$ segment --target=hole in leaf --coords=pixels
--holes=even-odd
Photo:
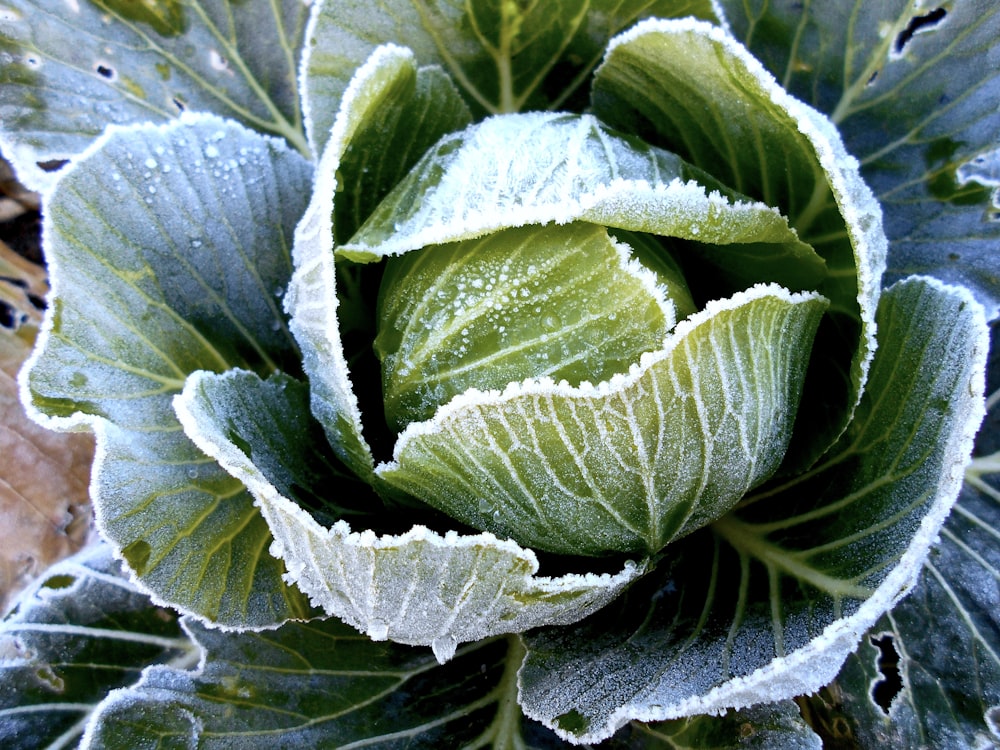
[[[24,316],[4,301],[0,300],[0,326],[9,330],[15,330],[20,327],[21,323],[24,322]]]
[[[102,64],[98,64],[95,69],[98,74],[103,77],[109,80],[113,80],[115,76],[115,72],[113,68],[107,66]]]
[[[556,717],[555,722],[562,730],[576,734],[578,734],[586,730],[589,725],[590,721],[575,708]]]
[[[899,665],[899,655],[894,645],[894,637],[890,634],[886,634],[879,638],[870,636],[870,641],[880,652],[877,661],[877,666],[883,678],[872,687],[872,699],[888,716],[893,701],[902,689],[903,685]]]
[[[69,160],[65,159],[55,159],[51,160],[36,162],[36,165],[42,170],[46,172],[53,172],[57,171],[67,164]]]
[[[912,18],[907,26],[896,38],[894,48],[897,55],[902,53],[904,49],[911,40],[915,34],[931,30],[940,24],[943,19],[947,16],[947,12],[945,8],[939,7],[922,16],[916,16]]]
[[[139,575],[143,574],[148,564],[152,549],[149,543],[143,540],[138,540],[123,548],[122,553],[130,567]]]
[[[69,575],[55,575],[46,580],[44,584],[46,588],[54,590],[64,589],[73,585],[76,581],[76,577]]]
[[[866,86],[870,86],[874,84],[880,72],[879,70],[875,70],[871,75],[866,83]]]
[[[173,105],[177,108],[180,113],[186,110],[186,105],[179,97],[173,97],[172,100]]]

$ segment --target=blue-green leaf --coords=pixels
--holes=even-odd
[[[849,431],[817,467],[798,478],[750,497],[744,506],[704,531],[667,548],[659,567],[618,601],[579,626],[542,632],[528,640],[529,655],[520,676],[524,710],[568,737],[586,741],[604,738],[629,719],[663,719],[788,698],[813,691],[832,680],[865,631],[914,585],[921,565],[960,489],[963,469],[984,410],[982,374],[988,342],[982,311],[967,292],[916,278],[887,289],[879,308],[879,345],[868,390]]]
[[[0,7],[0,107],[4,108],[0,142],[5,156],[13,161],[22,181],[37,189],[50,186],[55,176],[47,169],[82,152],[108,125],[161,121],[175,117],[185,110],[211,112],[233,118],[257,130],[279,135],[305,154],[307,148],[300,118],[296,76],[299,52],[309,9],[301,0],[278,0],[268,3],[233,0],[84,0],[68,3],[63,0],[5,0]]]
[[[127,580],[105,544],[97,544],[54,566],[18,599],[14,609],[0,624],[0,741],[7,750],[56,750],[73,745],[83,733],[85,725],[108,691],[134,683],[145,666],[158,663],[184,669],[197,665],[199,652],[181,629],[176,613],[153,604]]]
[[[44,230],[53,291],[38,349],[23,376],[24,398],[41,420],[58,429],[92,428],[99,434],[93,500],[98,524],[141,581],[161,601],[233,626],[262,626],[307,612],[302,595],[281,581],[282,565],[267,554],[270,533],[244,488],[199,451],[183,434],[170,404],[189,372],[200,369],[224,370],[239,365],[269,370],[295,361],[296,351],[281,309],[281,296],[291,272],[291,234],[308,194],[311,167],[283,144],[211,116],[188,116],[171,125],[111,131],[66,173],[48,205]]]
[[[568,0],[529,4],[490,0],[471,3],[459,0],[430,3],[425,0],[381,0],[365,3],[325,0],[315,3],[303,61],[303,99],[309,138],[321,153],[350,80],[378,46],[388,43],[403,44],[412,49],[420,65],[439,64],[462,89],[464,97],[478,114],[566,107],[567,100],[585,98],[586,82],[610,38],[640,18],[693,16],[716,21],[715,5],[709,0]]]

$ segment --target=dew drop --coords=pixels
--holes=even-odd
[[[204,149],[204,153],[206,157],[211,159],[219,157],[219,152],[217,148],[213,145],[209,145]]]
[[[542,325],[546,330],[553,331],[558,331],[561,327],[562,323],[559,317],[553,314],[546,314],[542,320]]]
[[[152,158],[148,158],[145,162],[145,166],[149,169],[153,169],[157,168],[158,164],[156,160]]]

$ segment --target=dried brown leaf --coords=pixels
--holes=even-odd
[[[30,353],[41,318],[40,302],[46,291],[45,270],[21,258],[0,242],[0,613],[4,612],[14,594],[53,563],[80,548],[90,536],[90,514],[88,492],[90,467],[93,457],[92,435],[53,433],[37,425],[27,417],[19,400],[16,374]]]

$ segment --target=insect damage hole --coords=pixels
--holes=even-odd
[[[899,668],[900,656],[895,647],[893,635],[886,633],[880,637],[870,636],[869,641],[880,652],[875,664],[883,678],[873,685],[871,692],[872,699],[882,710],[887,716],[890,712],[891,706],[897,695],[902,691],[903,687],[901,672]]]
[[[929,31],[937,27],[947,16],[947,10],[941,6],[924,15],[912,17],[905,29],[895,38],[894,51],[897,56],[902,54],[905,48],[916,34]]]
[[[102,77],[110,81],[116,80],[116,71],[110,66],[99,62],[95,67],[95,72]]]

